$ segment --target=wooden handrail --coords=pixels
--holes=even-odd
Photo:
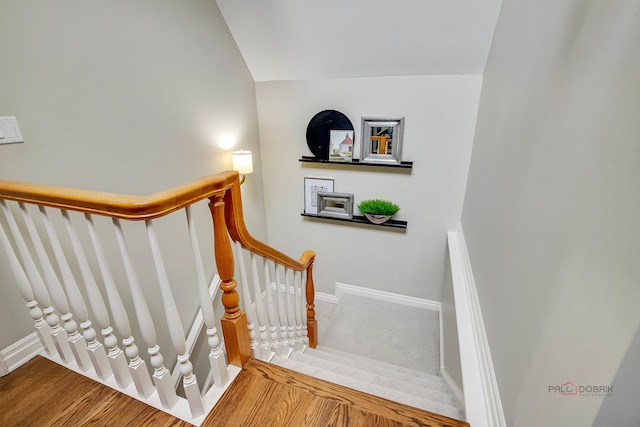
[[[46,206],[56,208],[129,220],[146,220],[161,217],[201,200],[222,194],[231,187],[238,178],[238,171],[227,171],[214,175],[208,176],[192,182],[148,196],[136,196],[44,185],[0,180],[0,197],[9,200]]]
[[[155,219],[176,211],[204,199],[209,198],[213,216],[218,219],[214,222],[216,250],[216,259],[219,271],[224,274],[222,287],[226,296],[223,300],[226,312],[224,320],[231,324],[226,329],[233,330],[234,338],[225,332],[225,341],[230,342],[237,342],[236,349],[230,352],[229,359],[241,366],[247,360],[246,320],[243,313],[239,310],[233,275],[233,255],[227,247],[225,225],[231,238],[247,249],[296,271],[307,271],[306,291],[308,332],[311,347],[315,347],[317,340],[317,331],[313,300],[314,288],[312,274],[312,268],[315,257],[315,251],[305,251],[298,261],[253,238],[246,228],[242,207],[239,174],[235,171],[226,171],[148,196],[136,196],[11,181],[0,180],[0,198],[13,201],[134,221]]]
[[[305,271],[315,260],[315,252],[306,250],[298,260],[292,258],[253,238],[246,228],[243,213],[238,171],[226,171],[148,196],[137,196],[12,181],[0,180],[0,198],[4,199],[56,208],[129,220],[146,220],[161,217],[201,200],[225,193],[225,215],[229,232],[234,241],[239,241],[245,248],[297,271]]]
[[[292,269],[296,271],[303,271],[313,264],[316,254],[312,251],[304,251],[299,260],[294,259],[255,239],[247,230],[244,220],[240,187],[238,177],[235,177],[239,185],[233,185],[225,195],[225,213],[226,221],[230,236],[235,241],[239,241],[244,248]]]

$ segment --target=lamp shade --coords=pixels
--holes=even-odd
[[[232,152],[232,169],[239,172],[239,174],[243,175],[247,175],[253,173],[253,166],[252,155],[251,151],[243,150]]]

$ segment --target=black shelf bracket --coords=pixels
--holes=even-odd
[[[310,163],[351,167],[349,166],[360,167],[389,168],[404,169],[413,169],[413,162],[407,161],[403,161],[399,164],[389,163],[369,163],[361,162],[357,159],[354,159],[350,162],[339,162],[326,160],[317,158],[313,156],[302,156],[299,160],[299,162],[304,163]]]
[[[407,221],[395,220],[391,219],[381,224],[374,224],[367,220],[366,216],[355,215],[351,218],[345,218],[333,217],[317,215],[318,214],[301,213],[301,216],[310,218],[348,223],[368,225],[374,227],[390,228],[399,229],[407,229]]]

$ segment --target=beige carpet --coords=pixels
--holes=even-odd
[[[346,293],[332,312],[329,324],[320,343],[321,345],[434,375],[439,375],[440,359],[439,317],[436,311],[402,305]]]

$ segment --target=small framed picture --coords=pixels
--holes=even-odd
[[[318,215],[328,217],[352,219],[353,217],[353,204],[354,196],[353,194],[329,192],[318,192]]]
[[[404,123],[404,117],[362,117],[362,138],[360,162],[365,163],[384,163],[401,164],[402,142],[402,138]]]
[[[318,192],[334,192],[334,179],[304,177],[304,201],[305,205],[304,209],[304,213],[311,214],[318,214]]]
[[[330,130],[329,159],[329,161],[344,162],[351,162],[353,158],[354,138],[354,130]]]

